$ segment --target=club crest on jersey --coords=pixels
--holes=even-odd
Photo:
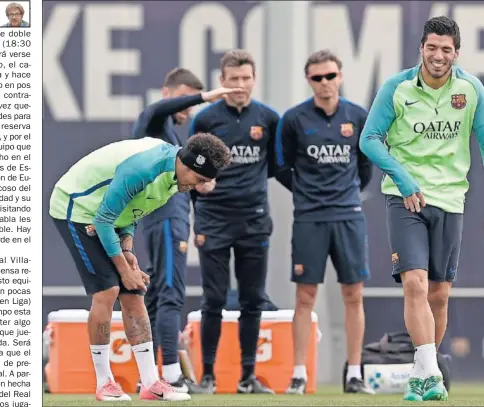
[[[463,109],[466,105],[466,95],[464,94],[453,94],[451,98],[451,104],[454,109]]]
[[[263,136],[263,128],[260,126],[251,126],[250,131],[250,137],[255,140],[260,140]]]
[[[354,132],[352,123],[345,123],[341,124],[341,135],[345,137],[349,137],[353,136]]]

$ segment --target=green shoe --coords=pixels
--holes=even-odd
[[[448,393],[444,385],[442,376],[431,376],[426,379],[424,387],[424,393],[422,397],[423,401],[433,400],[444,401],[448,401]]]
[[[404,396],[404,400],[411,401],[422,401],[423,399],[422,397],[424,392],[425,380],[417,377],[410,377],[407,384],[407,388]]]

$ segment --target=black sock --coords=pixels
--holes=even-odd
[[[213,367],[215,360],[216,353],[221,332],[221,325],[222,319],[221,315],[208,312],[202,312],[201,329],[201,342],[204,371],[204,375],[210,374],[210,375],[214,376]]]
[[[250,376],[254,374],[255,367],[253,366],[255,365],[243,365],[242,368],[242,381],[243,381],[247,380]]]

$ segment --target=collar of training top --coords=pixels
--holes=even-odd
[[[205,156],[200,153],[190,151],[187,147],[180,149],[178,155],[182,163],[195,172],[201,175],[210,179],[216,178],[217,173],[217,169],[213,166],[212,162]]]

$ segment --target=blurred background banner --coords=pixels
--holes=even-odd
[[[76,161],[86,154],[107,143],[130,137],[131,126],[145,106],[159,98],[164,75],[178,65],[190,69],[202,79],[208,88],[218,87],[219,61],[224,52],[235,47],[248,49],[256,60],[257,85],[254,97],[274,106],[280,113],[311,94],[304,80],[303,67],[309,52],[326,47],[336,52],[343,61],[343,95],[368,109],[376,91],[388,76],[419,63],[419,48],[423,25],[428,18],[443,14],[456,19],[461,28],[462,46],[458,64],[484,81],[484,1],[439,2],[419,1],[358,1],[282,2],[232,1],[197,2],[193,1],[105,1],[44,1],[43,14],[44,121],[43,126],[43,197],[44,203],[43,254],[44,326],[48,312],[63,308],[87,308],[89,304],[73,264],[48,215],[49,198],[55,182]],[[473,162],[469,177],[471,185],[467,198],[461,260],[450,309],[449,327],[443,349],[453,355],[453,375],[463,379],[484,379],[484,271],[484,176],[480,154],[473,137]],[[378,340],[385,332],[404,329],[401,287],[395,284],[391,276],[391,254],[388,246],[384,202],[379,189],[381,174],[376,170],[373,181],[363,196],[369,231],[370,259],[372,278],[365,293],[367,320],[366,341]],[[292,204],[291,195],[271,179],[270,200],[275,224],[271,247],[268,293],[279,307],[293,307],[293,286],[289,283]],[[344,355],[342,310],[336,282],[333,276],[322,290],[317,312],[321,316],[324,348],[320,350],[321,380],[338,380]],[[190,241],[186,312],[199,308],[201,291],[197,252]],[[141,265],[146,264],[143,236],[137,234],[136,245]],[[180,133],[186,138],[186,125]]]

